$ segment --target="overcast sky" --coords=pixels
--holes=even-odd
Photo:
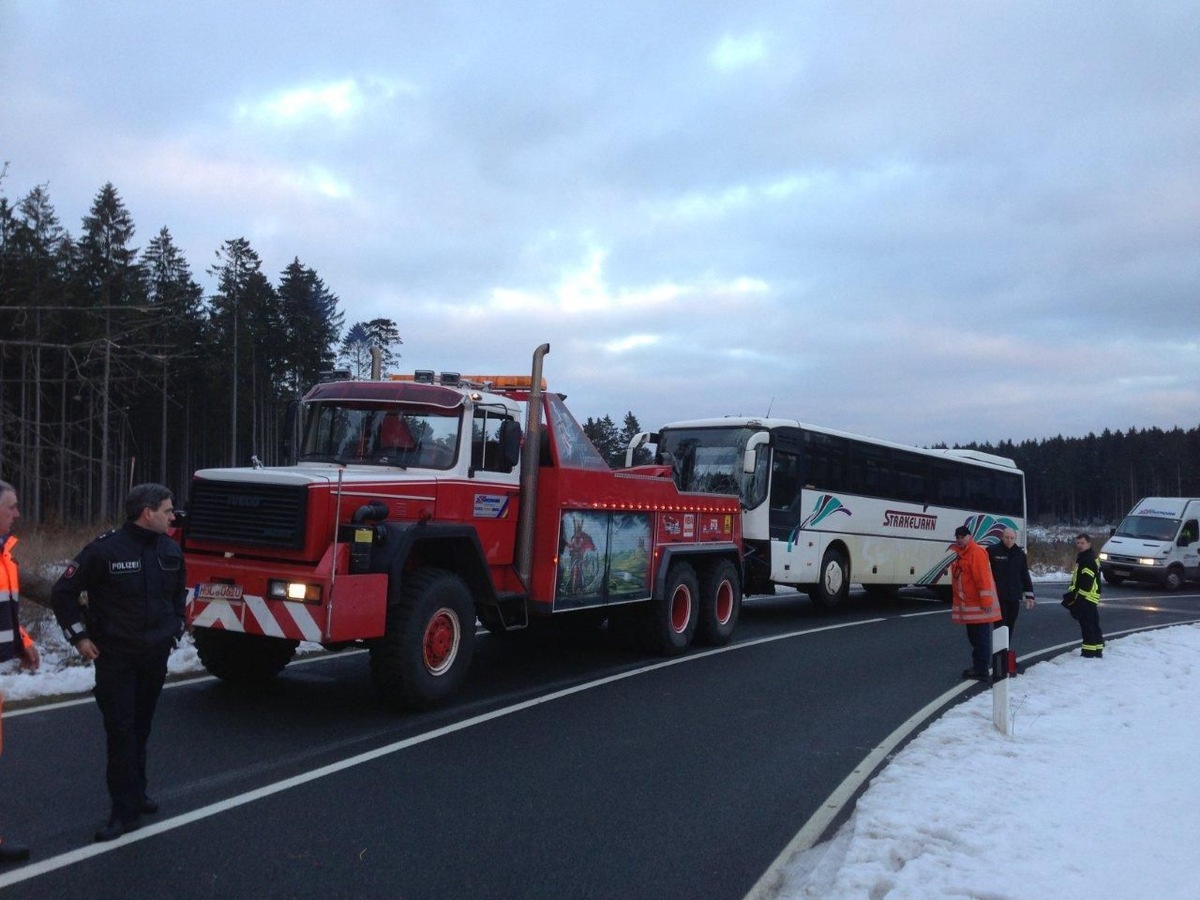
[[[347,322],[392,317],[404,338],[400,369],[525,372],[536,344],[551,343],[544,373],[580,418],[634,412],[646,428],[694,416],[771,413],[914,444],[1033,438],[1128,427],[1197,427],[1200,406],[1200,6],[1177,0],[882,2],[484,2],[193,3],[0,0],[0,160],[10,164],[2,189],[12,202],[44,183],[62,223],[74,236],[102,184],[111,180],[135,220],[139,248],[167,225],[201,282],[224,240],[246,236],[272,279],[297,256],[341,298]]]

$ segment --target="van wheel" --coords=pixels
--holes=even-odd
[[[1165,588],[1169,591],[1179,591],[1184,586],[1185,580],[1183,570],[1178,567],[1171,567],[1167,571],[1163,581]]]
[[[742,595],[736,566],[729,559],[719,559],[702,569],[699,587],[700,607],[695,639],[701,643],[717,646],[726,645],[731,638],[739,618]]]
[[[461,578],[447,571],[433,569],[405,575],[400,602],[388,608],[385,632],[369,649],[372,679],[384,700],[391,706],[422,709],[434,707],[444,702],[456,692],[466,677],[473,653],[476,612],[470,592]]]
[[[844,552],[836,548],[828,548],[825,553],[822,562],[818,584],[808,592],[813,604],[822,609],[831,609],[843,603],[848,598],[850,572],[848,560]]]

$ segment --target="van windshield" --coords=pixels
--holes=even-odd
[[[1125,518],[1115,532],[1115,536],[1158,541],[1172,541],[1180,528],[1180,520],[1157,517],[1133,515]]]

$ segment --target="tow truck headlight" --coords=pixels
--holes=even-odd
[[[1138,564],[1145,566],[1156,566],[1160,564],[1159,560],[1155,558],[1138,558]]]
[[[268,599],[310,603],[320,603],[322,598],[322,589],[320,585],[289,581],[281,579],[269,579],[267,585],[267,595]]]

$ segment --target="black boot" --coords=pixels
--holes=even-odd
[[[28,860],[30,856],[30,851],[27,845],[22,844],[0,839],[0,864],[19,862]]]

